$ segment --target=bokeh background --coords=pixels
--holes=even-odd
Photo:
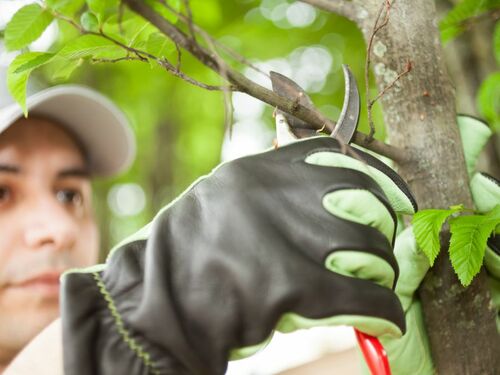
[[[54,71],[46,68],[37,71],[31,78],[30,86],[35,89],[67,82],[88,85],[107,95],[121,107],[130,120],[137,139],[138,148],[136,161],[128,172],[114,179],[95,181],[95,205],[102,236],[102,258],[113,245],[151,220],[157,211],[185,189],[198,177],[207,173],[220,162],[272,147],[274,132],[273,108],[238,92],[232,95],[233,115],[231,138],[225,122],[223,93],[201,89],[173,76],[159,66],[135,61],[124,61],[115,63],[83,63],[67,78],[54,78]],[[358,80],[364,104],[364,71],[366,47],[360,32],[354,24],[342,17],[322,12],[304,3],[288,0],[190,0],[194,21],[219,41],[233,49],[264,71],[275,70],[293,79],[305,89],[321,112],[335,120],[339,116],[344,94],[344,85],[341,64],[348,64]],[[490,120],[500,116],[500,76],[498,72],[499,52],[495,60],[493,42],[500,46],[499,26],[493,38],[495,17],[478,20],[478,25],[460,31],[446,47],[450,72],[457,87],[459,111],[474,114],[485,114]],[[342,328],[333,335],[312,331],[278,343],[280,349],[266,353],[250,364],[233,365],[229,371],[234,374],[267,374],[277,372],[323,354],[351,346],[354,341],[350,328]],[[54,22],[37,41],[30,45],[30,51],[45,51],[55,49],[63,41],[75,36],[76,31],[64,23]],[[182,70],[200,81],[213,84],[221,84],[217,76],[184,52],[182,56]],[[5,51],[0,37],[0,108],[10,101],[5,92],[5,70],[16,54]],[[34,1],[0,0],[0,29],[1,31],[18,8]],[[463,61],[474,48],[479,60],[466,74],[474,74],[476,84],[473,90],[464,86]],[[384,139],[385,135],[380,106],[376,103],[373,114],[377,129],[376,138]],[[270,88],[268,78],[240,64],[240,69],[250,78]],[[443,18],[458,1],[440,0],[436,2]],[[367,117],[363,108],[359,128],[367,133]],[[377,95],[376,87],[370,82],[371,98]],[[483,105],[476,106],[476,96],[483,96]],[[493,154],[499,148],[493,144]]]

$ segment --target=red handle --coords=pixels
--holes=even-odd
[[[391,375],[390,365],[385,350],[379,340],[375,337],[361,332],[355,329],[356,337],[365,359],[370,370],[372,375]]]

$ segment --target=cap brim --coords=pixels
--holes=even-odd
[[[53,120],[65,127],[75,136],[83,147],[89,162],[89,167],[91,175],[104,176],[115,175],[126,170],[133,161],[135,154],[135,142],[133,133],[125,116],[108,98],[90,89],[75,85],[62,85],[46,89],[27,98],[28,117],[33,115],[42,116]],[[14,104],[0,110],[0,134],[24,114],[19,105]]]

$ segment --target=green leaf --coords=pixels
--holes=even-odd
[[[482,265],[488,238],[498,225],[500,225],[500,205],[498,205],[491,211],[485,215],[460,216],[450,220],[450,228],[451,236],[449,252],[451,263],[462,285],[467,286],[470,284],[473,278],[479,271]]]
[[[478,91],[477,100],[478,108],[481,115],[485,118],[492,128],[496,130],[500,129],[500,71],[489,75],[482,83]]]
[[[111,41],[103,37],[95,35],[83,35],[69,42],[59,51],[58,56],[70,59],[77,59],[89,57],[96,58],[116,58],[125,56],[126,51]]]
[[[90,10],[96,15],[99,22],[101,24],[105,22],[107,18],[117,11],[118,6],[119,2],[118,0],[86,0],[87,3]]]
[[[421,210],[414,215],[412,222],[413,230],[418,246],[428,258],[432,267],[441,247],[440,244],[439,235],[441,228],[448,217],[454,213],[464,210],[462,206],[454,206],[449,209],[433,209]]]
[[[86,11],[81,15],[80,20],[81,25],[87,30],[92,31],[98,31],[99,27],[99,23],[97,18],[92,12],[88,11]]]
[[[26,99],[26,89],[29,76],[34,69],[46,63],[55,55],[51,53],[35,52],[27,52],[16,57],[9,66],[7,73],[7,85],[10,92],[13,97],[21,106],[25,116],[27,116]]]
[[[176,24],[178,17],[173,13],[166,7],[160,2],[156,0],[145,0],[145,3],[153,9],[157,13],[170,22]],[[166,2],[175,10],[179,12],[180,6],[180,0],[171,0]]]
[[[14,50],[23,48],[38,38],[52,21],[53,17],[49,11],[36,4],[31,4],[23,7],[16,12],[11,20],[7,25],[5,31],[5,45],[8,50]]]
[[[160,58],[165,56],[175,50],[175,46],[173,42],[162,34],[160,33],[154,33],[149,36],[146,46],[146,51],[151,54],[155,56]]]
[[[22,73],[28,70],[31,70],[44,64],[48,62],[54,55],[53,53],[43,53],[39,55],[36,55],[31,59],[18,67],[13,73],[16,74]]]
[[[46,75],[50,77],[53,82],[66,82],[75,70],[77,68],[82,65],[84,59],[79,59],[69,60],[65,58],[56,56],[47,65],[45,69]]]
[[[440,22],[439,25],[443,42],[447,42],[455,37],[465,30],[465,24],[467,20],[480,15],[491,10],[500,8],[500,0],[464,0],[460,2],[451,10],[447,14]]]
[[[69,17],[73,17],[83,6],[85,4],[85,0],[45,0],[45,2],[49,8],[54,10],[64,15]]]
[[[497,21],[494,32],[493,43],[494,54],[498,64],[500,65],[500,22],[498,21]]]

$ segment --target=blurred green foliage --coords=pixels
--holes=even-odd
[[[199,176],[207,173],[220,162],[221,148],[225,132],[223,96],[221,92],[209,91],[192,85],[172,75],[157,64],[137,61],[123,61],[112,63],[90,62],[74,58],[75,50],[83,58],[100,52],[109,54],[97,57],[118,57],[103,46],[87,45],[89,53],[84,52],[78,30],[67,22],[58,20],[59,32],[58,39],[49,52],[58,52],[63,45],[66,51],[63,55],[74,59],[54,61],[40,69],[42,77],[49,85],[68,82],[88,85],[111,97],[126,113],[132,124],[138,141],[138,155],[135,163],[128,173],[116,179],[96,182],[96,206],[103,231],[103,248],[107,248],[124,236],[131,233],[150,220],[157,210],[180,193]],[[307,26],[293,27],[282,13],[292,1],[276,0],[258,1],[252,0],[226,1],[214,0],[190,0],[190,5],[195,23],[203,28],[217,40],[233,49],[253,63],[262,63],[274,59],[284,59],[299,48],[321,45],[332,55],[332,64],[323,88],[310,95],[317,106],[325,109],[327,115],[337,116],[342,104],[344,92],[341,64],[348,63],[362,85],[365,47],[360,31],[346,19],[314,10],[314,20]],[[174,64],[178,58],[175,46],[163,41],[155,28],[126,11],[123,15],[124,34],[119,32],[116,12],[112,12],[113,1],[89,1],[85,8],[71,7],[69,3],[54,0],[47,2],[59,8],[61,13],[91,30],[101,27],[127,43],[158,53],[159,47]],[[143,188],[147,197],[146,207],[138,215],[120,216],[113,213],[106,204],[108,193],[113,185],[133,181]],[[181,55],[181,70],[201,82],[220,85],[222,80],[185,52]],[[272,108],[266,108],[261,117],[269,128],[273,128]],[[380,110],[376,108],[375,119],[380,128],[377,136],[382,139],[384,135]],[[366,131],[366,114],[364,113],[359,126]],[[243,64],[234,61],[233,66],[245,70]],[[168,3],[177,9],[181,1]],[[76,39],[79,39],[77,48],[72,48]]]

